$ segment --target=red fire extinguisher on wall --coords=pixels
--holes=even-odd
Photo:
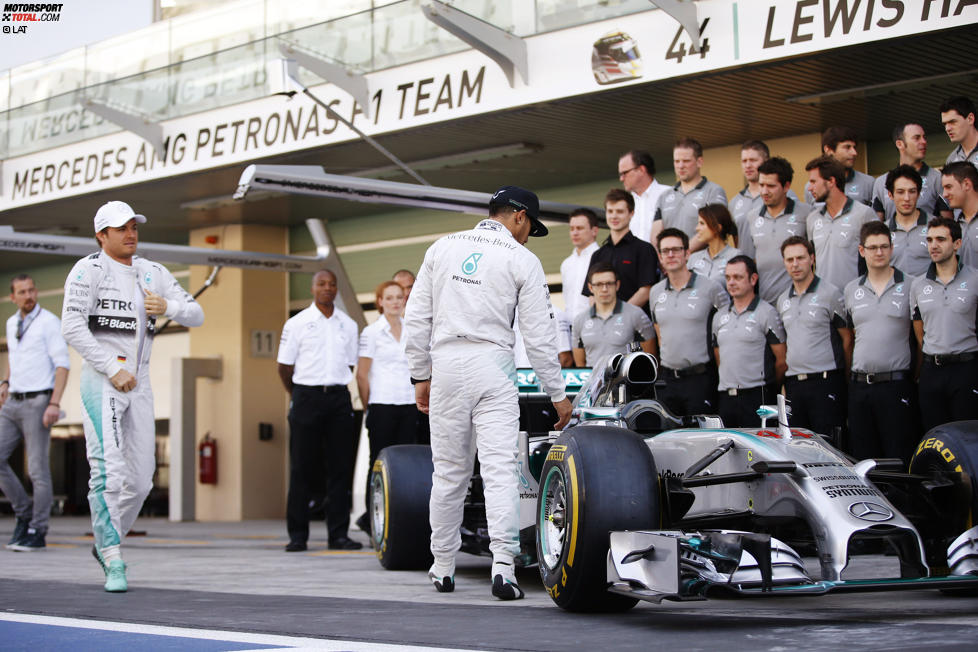
[[[199,445],[198,451],[199,457],[199,481],[203,484],[217,484],[217,442],[211,438],[208,431]]]

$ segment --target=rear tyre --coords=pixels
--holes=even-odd
[[[370,490],[371,503],[370,512],[372,530],[371,542],[382,566],[389,570],[425,570],[431,565],[429,507],[433,467],[430,447],[421,445],[397,445],[384,448],[378,456],[371,471]]]
[[[659,494],[657,474],[652,454],[641,437],[626,429],[583,425],[571,429],[560,436],[550,451],[542,471],[537,510],[537,556],[543,582],[555,604],[569,611],[602,612],[626,611],[637,603],[637,599],[607,592],[607,561],[610,530],[655,529],[659,527]]]

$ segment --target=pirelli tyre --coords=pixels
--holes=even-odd
[[[422,445],[397,445],[384,448],[378,456],[371,471],[370,489],[371,541],[381,565],[388,570],[426,570],[432,562],[430,547],[429,500],[431,491],[433,466],[430,447]]]
[[[913,473],[927,475],[937,472],[946,474],[958,485],[955,492],[957,499],[948,504],[948,511],[940,516],[955,536],[978,523],[978,421],[957,421],[934,427],[921,440],[911,459],[909,470]]]
[[[638,600],[607,592],[607,557],[609,546],[609,533],[613,530],[655,529],[659,527],[659,486],[654,459],[648,447],[639,435],[621,428],[582,425],[572,428],[561,435],[550,449],[542,470],[537,509],[537,555],[542,580],[553,601],[560,607],[570,611],[624,611],[634,606]]]

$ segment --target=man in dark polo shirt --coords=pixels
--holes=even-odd
[[[781,252],[793,285],[781,294],[776,305],[786,331],[787,344],[785,388],[787,398],[791,400],[791,425],[808,428],[833,440],[838,446],[846,416],[845,354],[852,336],[844,320],[843,296],[838,288],[814,274],[815,253],[813,244],[802,236],[792,236],[782,243]]]
[[[572,322],[572,350],[576,367],[595,367],[599,361],[616,353],[625,353],[630,342],[640,342],[645,352],[654,353],[654,330],[648,315],[642,310],[617,298],[616,293],[618,284],[617,273],[609,263],[598,263],[588,272],[588,284],[595,298],[594,305],[578,314]]]
[[[911,368],[911,340],[910,287],[914,278],[891,266],[892,247],[890,230],[883,222],[873,221],[862,226],[859,253],[866,261],[867,273],[849,283],[844,290],[845,312],[849,328],[854,330],[854,344],[850,353],[851,371],[848,401],[849,429],[848,452],[858,459],[875,458],[899,458],[908,464],[920,434],[916,395]]]
[[[739,255],[727,262],[725,273],[726,287],[732,301],[727,310],[718,312],[713,321],[713,345],[719,371],[718,412],[726,425],[733,427],[758,427],[761,423],[756,411],[760,405],[773,404],[785,372],[785,332],[777,311],[768,303],[760,299],[756,292],[758,277],[756,264],[749,256]]]
[[[978,419],[978,338],[975,333],[978,316],[978,271],[959,264],[957,252],[961,245],[961,225],[949,218],[933,218],[928,225],[927,238],[932,264],[924,276],[917,278],[911,285],[910,307],[912,311],[914,331],[923,354],[919,377],[919,392],[921,413],[925,430],[950,421]]]
[[[650,307],[659,345],[660,363],[659,377],[665,381],[665,389],[658,393],[659,400],[677,414],[714,414],[716,409],[716,377],[715,366],[711,358],[712,320],[717,310],[725,310],[730,298],[719,284],[688,269],[689,239],[685,232],[678,229],[665,229],[658,234],[658,244],[666,277],[653,287],[650,298]]]
[[[589,269],[599,262],[610,263],[616,271],[620,285],[617,295],[621,300],[648,311],[649,291],[659,278],[658,266],[658,258],[652,245],[638,238],[630,232],[630,225],[635,206],[632,194],[622,189],[614,188],[609,191],[605,198],[606,219],[611,233],[600,248],[592,254]],[[592,296],[586,282],[581,291],[586,296]]]

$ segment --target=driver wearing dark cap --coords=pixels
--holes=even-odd
[[[442,237],[428,249],[416,280],[405,317],[406,349],[419,410],[430,415],[431,445],[434,468],[430,504],[432,566],[428,575],[438,592],[454,590],[455,557],[459,549],[464,500],[473,469],[474,455],[478,453],[483,482],[492,556],[492,595],[505,601],[524,597],[516,581],[514,563],[519,551],[519,473],[516,459],[519,424],[519,409],[515,377],[513,324],[517,313],[529,360],[557,410],[559,430],[569,421],[571,407],[564,390],[555,338],[555,319],[541,262],[524,246],[530,236],[544,236],[549,231],[539,220],[539,200],[533,192],[514,186],[504,186],[491,195],[488,217],[471,229]]]

